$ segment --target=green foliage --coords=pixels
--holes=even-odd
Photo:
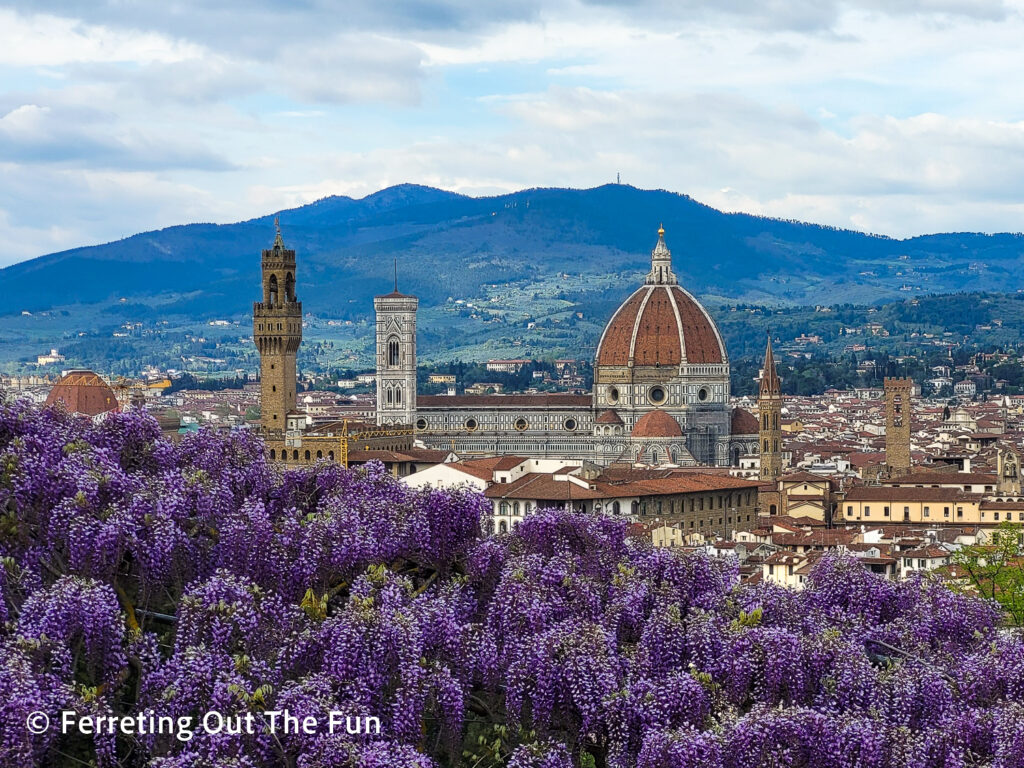
[[[1003,608],[1009,621],[1017,627],[1024,627],[1024,525],[1004,521],[991,535],[990,543],[964,547],[953,555],[952,562],[964,570],[970,581],[970,586],[984,597],[996,600]]]

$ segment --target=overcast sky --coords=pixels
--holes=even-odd
[[[787,217],[897,236],[940,231],[1022,231],[1024,225],[1024,0],[716,0],[376,0],[360,2],[242,0],[153,2],[31,0],[0,5],[0,226],[7,236],[0,264],[174,224],[246,219],[336,193],[359,197],[395,183],[415,182],[480,196],[536,186],[589,187],[612,181],[682,192],[721,209]]]

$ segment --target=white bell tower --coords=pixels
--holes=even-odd
[[[416,416],[416,378],[417,368],[416,345],[416,315],[419,301],[416,297],[399,293],[396,273],[395,288],[392,293],[374,297],[374,304],[376,319],[376,388],[377,392],[376,421],[378,425],[395,425],[412,426]]]

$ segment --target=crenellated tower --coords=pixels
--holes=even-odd
[[[416,339],[416,322],[418,299],[414,296],[402,294],[397,290],[397,266],[394,292],[374,297],[374,304],[376,319],[376,379],[377,391],[376,420],[378,425],[413,425],[416,415],[416,383],[417,362]]]
[[[275,220],[276,233],[273,247],[262,251],[262,301],[254,302],[253,319],[253,336],[260,355],[261,407],[261,426],[267,434],[284,433],[287,414],[296,408],[297,353],[302,339],[302,305],[296,298],[296,252],[285,247],[277,218]]]
[[[760,460],[760,480],[774,482],[781,474],[782,467],[781,412],[782,408],[781,385],[773,355],[770,334],[767,344],[758,397]]]
[[[886,420],[885,433],[885,449],[886,465],[889,475],[894,477],[908,473],[911,467],[911,405],[914,383],[912,379],[886,377],[883,382]]]

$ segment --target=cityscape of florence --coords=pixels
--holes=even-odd
[[[1023,6],[1018,0],[787,3],[570,0],[279,3],[23,2],[1,2],[0,223],[7,244],[0,257],[0,767],[50,768],[1024,768],[1024,219]]]

